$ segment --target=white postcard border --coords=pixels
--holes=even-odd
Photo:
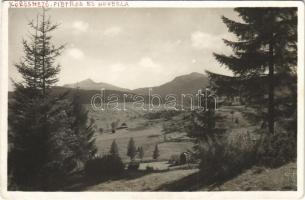
[[[195,199],[299,199],[304,198],[304,107],[304,1],[127,1],[129,6],[97,6],[100,8],[139,8],[144,7],[167,8],[171,7],[178,8],[197,8],[241,7],[298,7],[298,136],[297,175],[297,191],[263,191],[229,192],[225,191],[217,192],[101,192],[15,192],[7,191],[7,124],[8,78],[8,10],[11,2],[16,2],[14,1],[1,2],[1,34],[0,75],[0,129],[1,133],[0,138],[0,187],[1,189],[0,198],[13,200],[18,199],[69,199],[73,200],[84,199],[125,199],[141,200],[144,199],[186,199],[190,200]],[[60,9],[75,8],[80,6],[67,6]],[[96,6],[89,6],[84,3],[83,7],[98,7]],[[59,7],[49,7],[52,8],[61,8]],[[64,3],[69,1],[60,1]],[[84,2],[91,2],[89,1],[81,1]]]

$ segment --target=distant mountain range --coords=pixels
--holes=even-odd
[[[136,94],[144,95],[148,95],[149,88],[151,88],[153,94],[158,94],[162,96],[166,96],[168,94],[174,94],[178,95],[185,94],[192,94],[197,93],[198,89],[204,88],[209,85],[209,81],[208,76],[200,73],[194,72],[189,74],[176,77],[173,80],[159,86],[153,87],[140,88],[132,90],[115,86],[107,83],[101,82],[95,82],[91,79],[87,79],[77,83],[63,85],[62,87],[67,88],[78,88],[84,90],[100,90],[103,88],[106,90],[113,90],[117,91],[130,92]]]
[[[180,96],[178,95],[185,94],[194,94],[198,92],[198,89],[206,88],[209,84],[209,80],[208,76],[200,73],[194,72],[189,74],[176,77],[171,81],[156,87],[151,87],[152,91],[152,94],[158,94],[162,96],[163,97],[167,95],[168,94],[174,94]],[[136,94],[147,95],[148,95],[149,88],[148,87],[146,88],[141,88],[133,90],[131,91]]]
[[[148,99],[149,87],[144,88],[140,88],[132,90],[115,86],[107,83],[99,82],[95,82],[91,79],[87,79],[77,83],[62,85],[64,86],[56,86],[52,88],[52,93],[55,95],[62,94],[66,91],[70,89],[70,92],[67,98],[72,98],[73,91],[77,88],[79,88],[81,93],[81,101],[86,104],[90,103],[92,96],[96,94],[100,94],[103,87],[105,91],[104,95],[106,98],[110,95],[118,95],[121,102],[124,94],[131,94],[131,99],[127,99],[127,102],[133,101],[132,98],[136,95],[142,95],[147,103]],[[206,88],[209,84],[208,76],[200,73],[193,72],[189,74],[176,77],[173,80],[159,86],[151,87],[152,91],[152,94],[159,94],[163,99],[166,95],[171,94],[177,95],[178,98],[180,98],[182,94],[194,94],[198,92],[198,89]],[[14,92],[9,92],[9,99],[11,99]]]
[[[130,91],[130,90],[123,88],[118,87],[107,83],[101,82],[94,82],[94,81],[90,79],[86,79],[86,80],[81,81],[77,83],[63,85],[62,87],[67,88],[78,88],[84,90],[101,90],[103,87],[106,90],[126,91]]]

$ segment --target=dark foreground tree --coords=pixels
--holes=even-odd
[[[137,153],[137,151],[135,143],[133,139],[134,138],[130,138],[127,149],[127,156],[129,156],[132,161],[135,157]]]
[[[281,87],[279,90],[288,89],[282,87],[283,83],[286,87],[296,87],[297,41],[297,8],[236,8],[235,10],[243,21],[241,22],[231,20],[225,17],[222,18],[224,23],[227,25],[229,32],[231,32],[237,37],[237,41],[231,41],[224,39],[226,45],[232,48],[234,55],[214,54],[215,58],[222,64],[229,68],[240,81],[244,94],[249,97],[254,97],[254,101],[262,107],[267,109],[267,114],[266,118],[268,123],[269,133],[274,134],[274,124],[277,113],[275,109],[283,98],[275,98],[276,86]],[[283,92],[279,97],[283,97]]]
[[[78,88],[74,93],[71,105],[71,110],[70,114],[72,119],[71,128],[77,140],[76,141],[73,149],[74,153],[74,158],[76,162],[80,162],[84,164],[85,163],[95,155],[97,151],[95,144],[94,134],[95,130],[95,124],[93,118],[89,119],[88,113],[90,112],[83,107],[79,90]]]
[[[55,97],[51,93],[51,87],[58,81],[57,76],[60,70],[60,66],[56,64],[56,59],[62,52],[64,46],[55,47],[52,43],[52,37],[50,33],[57,29],[58,25],[52,24],[50,20],[46,15],[44,8],[42,14],[37,16],[36,20],[29,23],[32,32],[28,40],[23,40],[24,55],[23,59],[15,65],[23,79],[23,82],[15,83],[15,90],[13,98],[9,105],[9,118],[8,120],[11,133],[9,139],[10,149],[8,157],[8,170],[12,181],[18,190],[54,190],[61,187],[67,174],[75,167],[73,147],[73,143],[77,140],[71,128],[71,119],[66,111],[70,109],[70,103],[66,101],[61,97]]]
[[[111,178],[121,176],[124,171],[125,166],[120,157],[112,155],[105,155],[102,157],[98,157],[87,161],[84,169],[85,173],[90,179],[91,180],[99,180]]]
[[[223,128],[225,123],[227,123],[226,117],[223,113],[219,113],[214,109],[215,107],[210,103],[208,103],[209,109],[205,111],[201,109],[193,111],[190,117],[190,122],[186,128],[189,136],[196,139],[196,143],[191,156],[196,159],[200,160],[199,169],[202,180],[205,184],[209,184],[221,182],[227,178],[231,178],[241,172],[241,171],[250,167],[255,163],[255,150],[254,145],[232,145],[228,136],[231,134],[226,134],[226,129]]]
[[[224,117],[216,113],[214,109],[209,109],[206,111],[200,110],[196,110],[191,113],[190,118],[190,123],[185,127],[189,137],[195,138],[196,140],[193,151],[193,157],[201,159],[202,152],[207,150],[210,151],[214,151],[219,145],[224,132],[225,132],[225,129],[216,126],[216,122],[219,122],[218,123],[223,121]]]
[[[262,122],[261,126],[262,130],[257,131],[261,134],[261,144],[257,151],[257,164],[262,164],[271,167],[277,167],[295,159],[296,157],[297,113],[297,8],[236,8],[235,10],[241,18],[242,22],[234,21],[223,16],[223,21],[231,32],[236,36],[237,40],[233,41],[224,40],[225,44],[232,48],[233,55],[214,54],[215,58],[234,73],[234,77],[228,77],[221,75],[209,73],[210,78],[215,87],[220,92],[224,95],[229,92],[243,97],[246,104],[256,109],[255,113],[248,114],[255,123]],[[263,130],[268,127],[268,131]]]

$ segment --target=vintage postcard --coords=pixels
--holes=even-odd
[[[304,2],[300,1],[96,1],[2,1],[1,6],[1,99],[0,121],[1,129],[1,198],[10,200],[29,199],[212,199],[304,199]]]

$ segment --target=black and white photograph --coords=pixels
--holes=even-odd
[[[304,124],[304,85],[303,78],[304,42],[304,28],[299,25],[304,23],[304,2],[297,5],[293,1],[282,6],[238,6],[232,2],[232,6],[162,6],[131,6],[132,2],[110,2],[91,1],[92,5],[100,3],[100,7],[84,7],[91,2],[70,2],[70,7],[61,2],[9,1],[7,12],[7,66],[0,66],[7,69],[4,91],[7,103],[1,103],[7,112],[4,116],[6,139],[5,157],[7,162],[5,171],[7,192],[191,192],[253,191],[270,192],[274,191],[297,192],[303,184],[298,176],[303,176],[304,149],[297,150],[303,146]]]

